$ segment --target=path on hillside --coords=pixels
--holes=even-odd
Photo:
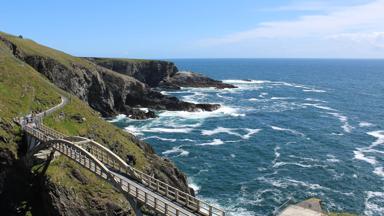
[[[206,216],[224,216],[225,212],[176,188],[134,168],[129,165],[117,155],[104,146],[91,139],[77,136],[71,137],[54,130],[48,127],[43,124],[42,118],[64,107],[68,102],[68,98],[61,96],[61,103],[49,109],[38,114],[30,121],[25,121],[25,118],[21,118],[19,122],[23,129],[29,137],[27,139],[30,152],[35,153],[44,149],[50,148],[66,156],[107,181],[130,197],[132,197],[139,203],[146,205],[154,210],[158,213],[166,215],[185,216],[191,216],[195,215]]]

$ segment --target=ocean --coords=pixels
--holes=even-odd
[[[384,215],[384,103],[384,60],[336,60],[314,59],[173,59],[180,70],[199,72],[216,79],[236,85],[238,89],[184,88],[182,90],[163,92],[186,101],[198,103],[219,103],[223,106],[219,110],[211,112],[200,112],[166,111],[158,113],[159,118],[147,120],[129,120],[123,114],[110,121],[151,144],[159,155],[170,158],[187,175],[190,186],[196,190],[198,197],[223,209],[230,215],[236,216],[255,215],[273,215],[285,201],[296,202],[313,197],[321,198],[326,210],[333,211],[351,212],[360,215]]]

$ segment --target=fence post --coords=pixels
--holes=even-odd
[[[200,208],[200,200],[197,200],[196,198],[197,203],[197,207],[196,211],[199,212]]]

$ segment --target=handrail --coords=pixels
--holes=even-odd
[[[84,144],[81,144],[90,147],[90,145],[94,146],[108,155],[112,157],[117,160],[118,164],[114,163],[111,164],[109,158],[100,153],[96,153],[96,157],[101,161],[106,163],[113,168],[125,174],[132,175],[133,172],[135,178],[141,181],[140,182],[154,190],[170,199],[175,201],[180,204],[187,207],[193,211],[197,211],[201,213],[208,213],[208,215],[215,215],[220,216],[226,214],[218,208],[214,207],[209,204],[205,202],[200,200],[193,196],[155,178],[137,169],[132,167],[122,160],[121,158],[104,146],[92,140]],[[115,167],[119,164],[124,167]]]
[[[112,184],[118,187],[140,201],[152,207],[156,210],[167,215],[175,215],[177,216],[194,214],[210,216],[225,216],[225,212],[195,197],[153,177],[141,171],[136,169],[129,165],[123,160],[109,149],[93,140],[84,138],[86,142],[80,142],[77,144],[65,139],[66,135],[46,126],[42,122],[42,117],[60,108],[66,104],[67,99],[62,96],[62,102],[58,105],[50,109],[35,116],[33,123],[29,124],[22,119],[19,119],[19,123],[25,132],[44,142],[36,147],[32,151],[41,149],[47,146],[51,146],[55,149],[88,169],[104,178],[110,180]],[[124,177],[124,174],[136,180],[137,182]],[[109,167],[123,174],[121,175],[110,170]],[[131,188],[135,188],[133,195]],[[99,168],[99,170],[96,169],[96,164]],[[91,162],[94,164],[93,170]],[[184,210],[185,207],[189,211]],[[14,120],[17,121],[16,117]]]

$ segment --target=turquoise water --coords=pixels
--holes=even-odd
[[[113,120],[115,124],[137,135],[153,146],[159,155],[171,158],[189,177],[189,184],[197,190],[199,197],[224,209],[231,215],[272,215],[280,205],[289,199],[297,201],[312,197],[321,198],[329,211],[344,211],[357,213],[361,215],[384,215],[384,123],[384,60],[344,60],[256,59],[174,60],[179,69],[196,71],[238,86],[240,88],[224,90],[187,88],[179,91],[163,92],[191,102],[220,103],[223,108],[213,112],[161,112],[158,119],[140,121],[130,120],[120,116]],[[252,81],[241,81],[248,78]]]

